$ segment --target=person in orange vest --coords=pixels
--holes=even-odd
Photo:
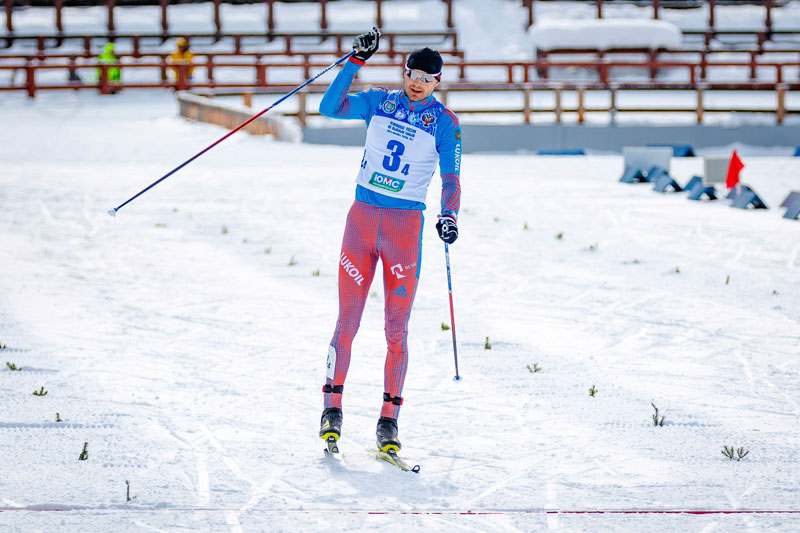
[[[169,61],[172,65],[183,64],[191,64],[194,54],[190,51],[188,42],[186,38],[181,37],[176,42],[176,51],[169,55]],[[194,68],[193,66],[187,68],[186,73],[188,80],[192,80]],[[179,69],[173,66],[172,69],[177,80],[179,76]]]

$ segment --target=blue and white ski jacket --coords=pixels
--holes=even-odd
[[[356,199],[380,207],[424,210],[428,187],[438,164],[442,182],[441,213],[457,215],[460,203],[461,130],[457,116],[432,96],[417,102],[411,102],[402,90],[389,91],[383,88],[373,88],[351,95],[347,94],[357,71],[364,63],[351,57],[328,88],[320,104],[320,112],[327,117],[342,119],[361,119],[367,122],[367,136],[360,170],[357,178]]]

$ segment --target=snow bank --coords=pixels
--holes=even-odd
[[[662,47],[673,48],[681,45],[682,33],[676,25],[662,20],[604,19],[594,20],[578,20],[542,21],[531,27],[528,33],[529,38],[534,48],[544,50],[586,48],[608,49],[613,48],[657,48]]]

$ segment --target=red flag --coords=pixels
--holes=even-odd
[[[734,149],[728,168],[726,180],[726,188],[730,189],[736,186],[739,182],[739,175],[744,166],[736,151]]]

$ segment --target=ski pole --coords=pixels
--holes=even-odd
[[[453,303],[452,288],[449,252],[449,248],[447,243],[444,243],[445,251],[447,276],[449,297],[451,320],[451,326],[453,345],[455,368],[455,374],[454,381],[458,382],[462,379],[459,374],[458,367],[457,355],[456,334]]]
[[[330,70],[344,62],[354,55],[358,50],[354,50],[336,61],[314,76],[295,88],[268,107],[250,118],[239,126],[222,137],[209,146],[181,164],[117,207],[108,211],[108,214],[113,217],[116,215],[117,211],[167,178],[219,144],[226,139],[249,124],[317,79]]]

